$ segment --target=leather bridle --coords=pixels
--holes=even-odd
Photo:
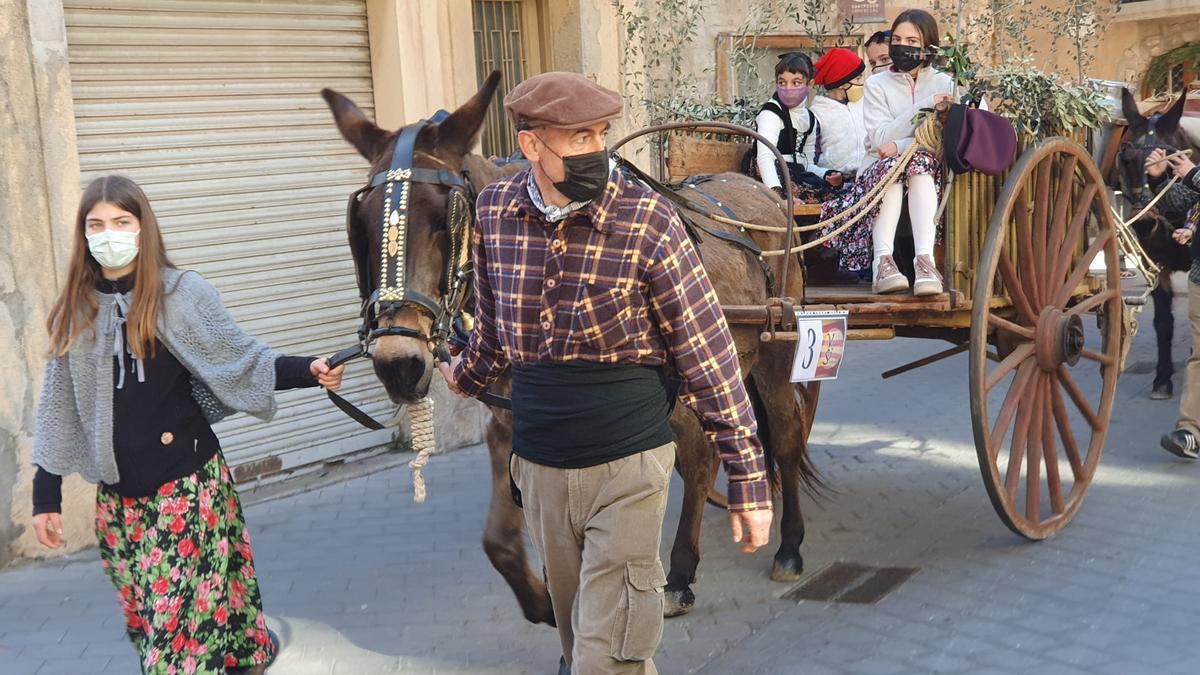
[[[371,345],[381,337],[406,337],[423,341],[439,361],[450,361],[446,343],[457,333],[459,343],[472,329],[473,318],[464,310],[473,295],[470,242],[475,216],[475,192],[467,173],[413,166],[416,142],[420,131],[431,124],[441,123],[449,114],[439,110],[433,117],[404,128],[396,140],[389,168],[373,175],[366,185],[352,193],[348,201],[346,224],[359,287],[361,324],[357,332],[358,344],[338,352],[328,360],[331,368],[357,358],[372,358]],[[445,290],[441,301],[408,287],[406,263],[410,197],[413,183],[424,183],[448,187],[446,226],[449,250],[442,282]],[[385,190],[384,207],[378,222],[381,230],[379,282],[374,284],[362,252],[354,251],[353,225],[358,208],[370,192],[381,188]],[[408,306],[432,318],[432,328],[428,333],[404,326],[379,326],[379,319],[392,316]],[[335,393],[326,391],[333,403],[366,428],[383,429],[383,425]],[[489,401],[486,395],[480,398],[486,403],[500,404],[498,396]]]

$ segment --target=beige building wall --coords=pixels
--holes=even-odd
[[[0,566],[16,557],[45,555],[49,552],[37,543],[30,528],[32,467],[31,462],[33,421],[48,341],[43,325],[63,276],[79,189],[79,174],[62,8],[59,0],[16,0],[0,4],[0,87],[5,105],[1,106],[0,165],[0,238],[0,346],[13,358],[13,373],[0,379]],[[75,477],[64,482],[64,525],[68,551],[92,545],[93,488]]]

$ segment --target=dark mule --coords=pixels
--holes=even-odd
[[[758,328],[742,327],[733,330],[741,363],[756,410],[773,477],[782,492],[782,538],[771,577],[781,580],[795,580],[803,569],[799,547],[805,535],[798,493],[818,480],[807,454],[806,441],[816,393],[789,383],[791,343],[761,343]],[[508,470],[512,437],[511,413],[494,407],[486,434],[492,473],[492,493],[482,544],[490,560],[512,588],[527,620],[555,624],[549,598],[541,577],[530,568],[524,543],[522,513],[511,499]],[[706,494],[713,481],[713,451],[693,414],[679,406],[671,422],[678,442],[677,467],[685,483],[683,510],[671,555],[667,592],[668,614],[684,613],[695,603],[691,587],[699,560],[699,534]],[[475,96],[441,122],[423,127],[416,138],[412,166],[460,173],[478,190],[520,167],[499,167],[469,151],[475,143],[500,76],[494,71]],[[447,290],[444,275],[450,242],[446,229],[448,187],[413,182],[409,199],[407,233],[407,286],[439,302]],[[374,368],[393,402],[410,403],[426,395],[435,365],[428,343],[411,337],[385,336],[375,341]],[[722,301],[729,304],[761,304],[767,296],[766,278],[753,255],[707,236],[699,246],[705,266]],[[399,132],[382,131],[346,97],[326,89],[322,92],[342,134],[371,164],[371,175],[387,170]],[[369,290],[378,286],[384,190],[372,189],[350,206],[349,221],[351,249],[369,278],[361,279]],[[747,220],[775,226],[787,223],[774,195],[748,178],[730,174],[707,190]],[[433,320],[423,312],[408,307],[379,316],[378,327],[404,327],[428,336]],[[505,377],[492,386],[495,393],[507,394],[510,381]],[[730,232],[727,226],[696,216],[708,228]],[[798,280],[788,294],[800,298]]]
[[[1164,269],[1151,295],[1154,305],[1154,326],[1157,343],[1157,363],[1151,398],[1166,399],[1172,397],[1174,368],[1171,351],[1174,327],[1170,273],[1189,270],[1191,263],[1188,247],[1173,241],[1172,232],[1183,225],[1187,214],[1157,207],[1132,225],[1139,241],[1151,259]],[[1122,98],[1123,112],[1128,124],[1118,156],[1115,184],[1130,203],[1134,214],[1145,207],[1153,197],[1144,166],[1147,157],[1157,147],[1171,152],[1191,148],[1193,160],[1200,160],[1200,148],[1180,127],[1185,105],[1184,96],[1165,110],[1146,115],[1141,113],[1130,91],[1124,88]]]

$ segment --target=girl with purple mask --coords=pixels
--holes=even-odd
[[[794,197],[802,201],[809,201],[815,184],[824,181],[823,189],[837,189],[844,183],[842,174],[820,165],[821,130],[817,118],[808,108],[809,86],[813,76],[813,66],[809,57],[799,51],[782,54],[775,68],[775,93],[762,107],[756,119],[756,128],[761,135],[773,140],[787,163],[793,186]],[[774,154],[762,143],[756,143],[754,162],[758,175],[764,183],[783,198],[782,183]]]

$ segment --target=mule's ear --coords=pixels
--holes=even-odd
[[[1123,87],[1122,92],[1122,111],[1130,129],[1145,123],[1145,119],[1142,115],[1132,94],[1128,88]]]
[[[1186,91],[1180,97],[1175,104],[1173,104],[1169,110],[1164,113],[1158,124],[1158,131],[1168,133],[1173,132],[1178,129],[1182,116],[1186,102]]]
[[[490,74],[476,94],[464,104],[456,110],[439,125],[438,136],[438,150],[440,154],[457,158],[465,156],[475,144],[480,132],[485,117],[501,78],[501,71],[495,70]]]
[[[321,92],[331,111],[341,135],[368,161],[374,161],[385,145],[390,134],[377,126],[364,114],[358,106],[345,96],[326,87]]]

